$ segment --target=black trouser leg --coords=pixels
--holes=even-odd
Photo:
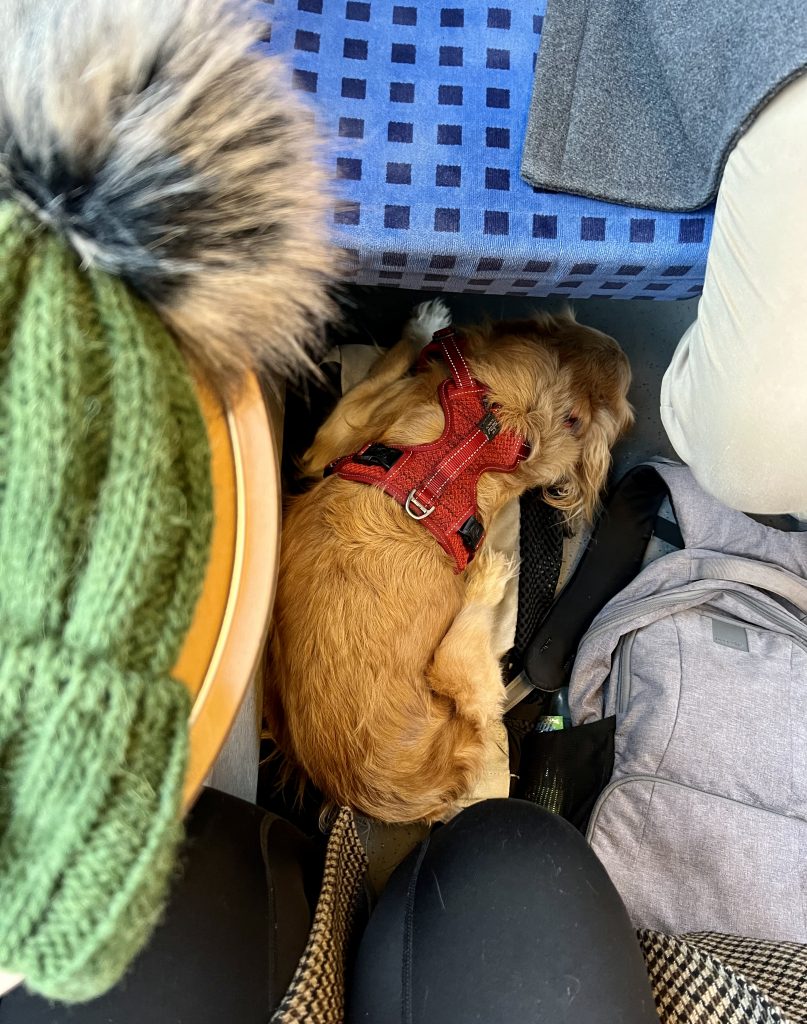
[[[522,1024],[649,1024],[658,1020],[642,956],[624,906],[598,859],[573,826],[531,804],[515,800],[495,800],[472,806],[434,834],[396,872],[372,916],[361,943],[351,987],[350,1024]]]
[[[120,984],[106,995],[87,1004],[71,1007],[51,1004],[18,988],[1,1000],[0,1024],[247,1024],[264,1024],[284,995],[307,939],[317,882],[318,851],[295,827],[255,806],[212,790],[205,790],[189,818],[182,864],[163,923]]]

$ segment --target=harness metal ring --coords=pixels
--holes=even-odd
[[[435,506],[427,508],[415,497],[417,488],[413,488],[407,497],[404,507],[408,515],[415,520],[420,521],[425,519],[433,513]],[[422,514],[418,514],[412,510],[411,505],[414,505]]]

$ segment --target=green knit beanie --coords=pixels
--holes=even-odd
[[[208,441],[185,358],[225,397],[234,393],[246,372],[268,363],[274,371],[299,369],[333,306],[327,292],[337,264],[324,223],[330,207],[310,118],[289,91],[286,71],[262,51],[267,27],[246,0],[0,0],[0,921],[0,971],[23,974],[30,989],[65,1002],[94,998],[118,980],[159,919],[174,868],[188,740],[189,695],[171,673],[193,615],[207,562],[212,513]]]
[[[169,675],[191,620],[206,565],[212,506],[206,431],[186,367],[162,322],[123,283],[101,271],[82,273],[74,252],[9,201],[0,207],[0,611],[0,967],[23,974],[30,989],[61,1000],[88,1000],[115,982],[145,940],[162,908],[179,838],[180,801],[187,754],[189,701],[186,689]]]

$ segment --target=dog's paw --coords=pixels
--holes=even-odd
[[[518,575],[518,559],[486,547],[472,566],[469,575],[467,595],[469,599],[492,608],[497,607],[503,600],[508,582]]]
[[[308,450],[296,460],[297,469],[301,476],[307,478],[320,478],[331,459],[330,450],[323,444],[317,436]]]
[[[435,332],[450,325],[452,321],[451,313],[445,303],[440,298],[431,301],[422,303],[413,310],[413,314],[407,326],[408,333],[415,338],[424,346],[430,342]]]

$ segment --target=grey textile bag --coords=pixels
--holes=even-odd
[[[651,562],[594,620],[579,648],[570,683],[570,703],[575,726],[616,714],[615,774],[595,805],[587,836],[617,886],[636,927],[669,932],[716,931],[762,939],[807,942],[807,533],[780,533],[723,506],[702,491],[686,467],[656,462],[655,467],[665,481],[686,547]]]
[[[662,210],[694,210],[714,199],[729,152],[763,106],[807,66],[807,5],[801,0],[662,0],[549,0],[542,33],[521,168],[522,176],[533,186]]]

